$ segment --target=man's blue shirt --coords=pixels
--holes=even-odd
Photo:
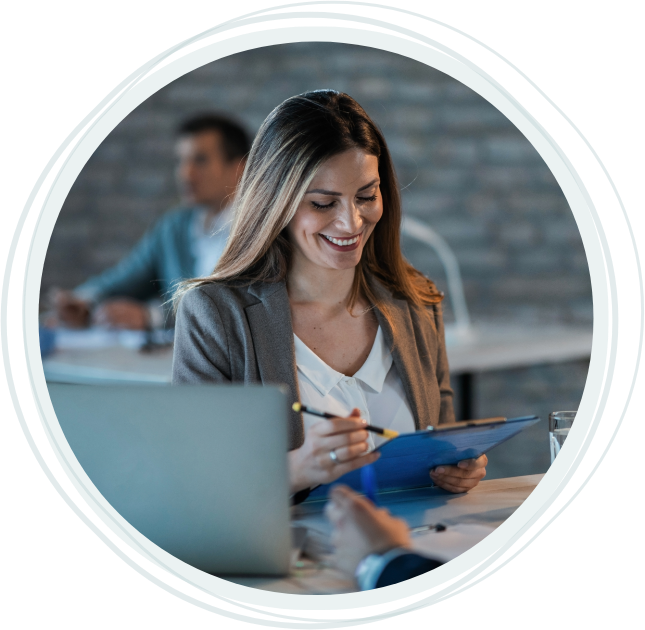
[[[195,214],[200,211],[198,207],[176,209],[166,214],[145,234],[130,253],[117,264],[98,275],[91,278],[75,289],[75,293],[83,298],[96,303],[111,297],[126,297],[142,301],[159,298],[163,301],[169,300],[177,284],[183,280],[194,277],[196,262],[193,250],[191,228]]]

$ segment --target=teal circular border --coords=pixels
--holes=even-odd
[[[592,200],[570,160],[541,124],[501,85],[472,62],[437,41],[383,21],[355,15],[314,11],[298,11],[263,16],[258,12],[230,20],[168,49],[139,68],[106,96],[69,135],[45,167],[31,193],[16,228],[16,237],[20,234],[37,193],[60,155],[95,117],[61,167],[46,196],[31,239],[26,263],[22,301],[24,349],[31,389],[45,434],[60,464],[87,505],[121,540],[158,567],[205,593],[250,610],[257,606],[287,610],[343,610],[388,603],[433,589],[465,572],[471,572],[446,588],[392,612],[353,619],[312,619],[274,613],[275,623],[226,611],[193,599],[144,570],[103,535],[68,496],[48,468],[27,428],[12,380],[6,336],[1,341],[11,396],[26,438],[45,474],[73,511],[117,556],[153,583],[189,603],[236,620],[277,627],[305,624],[310,626],[336,628],[374,622],[427,607],[478,583],[472,579],[496,561],[545,513],[575,472],[596,430],[606,404],[616,360],[618,321],[615,314],[610,327],[609,290],[614,315],[617,311],[617,289],[607,240]],[[566,444],[576,447],[564,450],[527,501],[501,526],[482,542],[446,565],[427,574],[377,591],[339,595],[291,595],[266,592],[234,584],[198,571],[159,549],[131,527],[98,493],[77,462],[62,433],[47,393],[37,339],[38,293],[46,249],[58,214],[71,186],[92,153],[111,130],[140,103],[162,87],[191,70],[222,57],[253,48],[301,41],[324,41],[363,45],[403,55],[441,70],[479,93],[507,116],[534,145],[555,176],[570,205],[582,237],[590,268],[594,305],[594,338],[590,368],[578,418]],[[251,24],[311,17],[374,25],[424,42],[417,43],[386,33],[333,26],[270,27],[266,31],[237,35],[191,52],[148,75],[165,58],[208,37]],[[1,323],[6,331],[6,298],[17,238],[13,238],[3,284]],[[393,7],[382,7],[414,15],[460,32],[435,20]],[[610,330],[613,344],[608,355]],[[606,366],[608,382],[603,389]]]

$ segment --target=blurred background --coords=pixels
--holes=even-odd
[[[458,260],[470,317],[474,325],[494,323],[497,330],[527,330],[587,331],[589,339],[592,321],[591,283],[583,245],[568,203],[551,172],[533,147],[505,116],[472,90],[441,72],[404,57],[364,47],[328,43],[299,43],[261,48],[216,61],[187,74],[153,95],[117,126],[89,160],[68,195],[51,238],[42,276],[42,296],[53,287],[70,289],[121,260],[160,216],[180,203],[174,174],[176,127],[190,115],[212,111],[232,115],[253,135],[269,112],[287,97],[313,89],[332,88],[352,95],[383,130],[392,154],[402,189],[404,213],[429,225],[448,245]],[[460,407],[467,404],[473,417],[539,415],[543,422],[490,453],[489,478],[544,472],[550,463],[546,421],[549,411],[578,408],[588,369],[588,351],[549,354],[547,342],[533,359],[461,366],[453,379],[458,417],[464,416]],[[449,294],[443,263],[427,244],[405,235],[403,245],[407,258]],[[452,303],[444,300],[446,323],[454,320]],[[502,343],[492,340],[491,353]],[[45,362],[58,360],[56,351]]]

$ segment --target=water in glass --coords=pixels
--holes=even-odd
[[[549,437],[551,457],[551,462],[553,463],[568,435],[576,415],[576,411],[562,411],[558,412],[554,412],[549,415]]]

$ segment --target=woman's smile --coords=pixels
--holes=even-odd
[[[333,236],[325,234],[319,234],[323,239],[326,244],[336,251],[352,251],[361,246],[361,239],[363,232],[362,232],[355,235],[347,237]]]

